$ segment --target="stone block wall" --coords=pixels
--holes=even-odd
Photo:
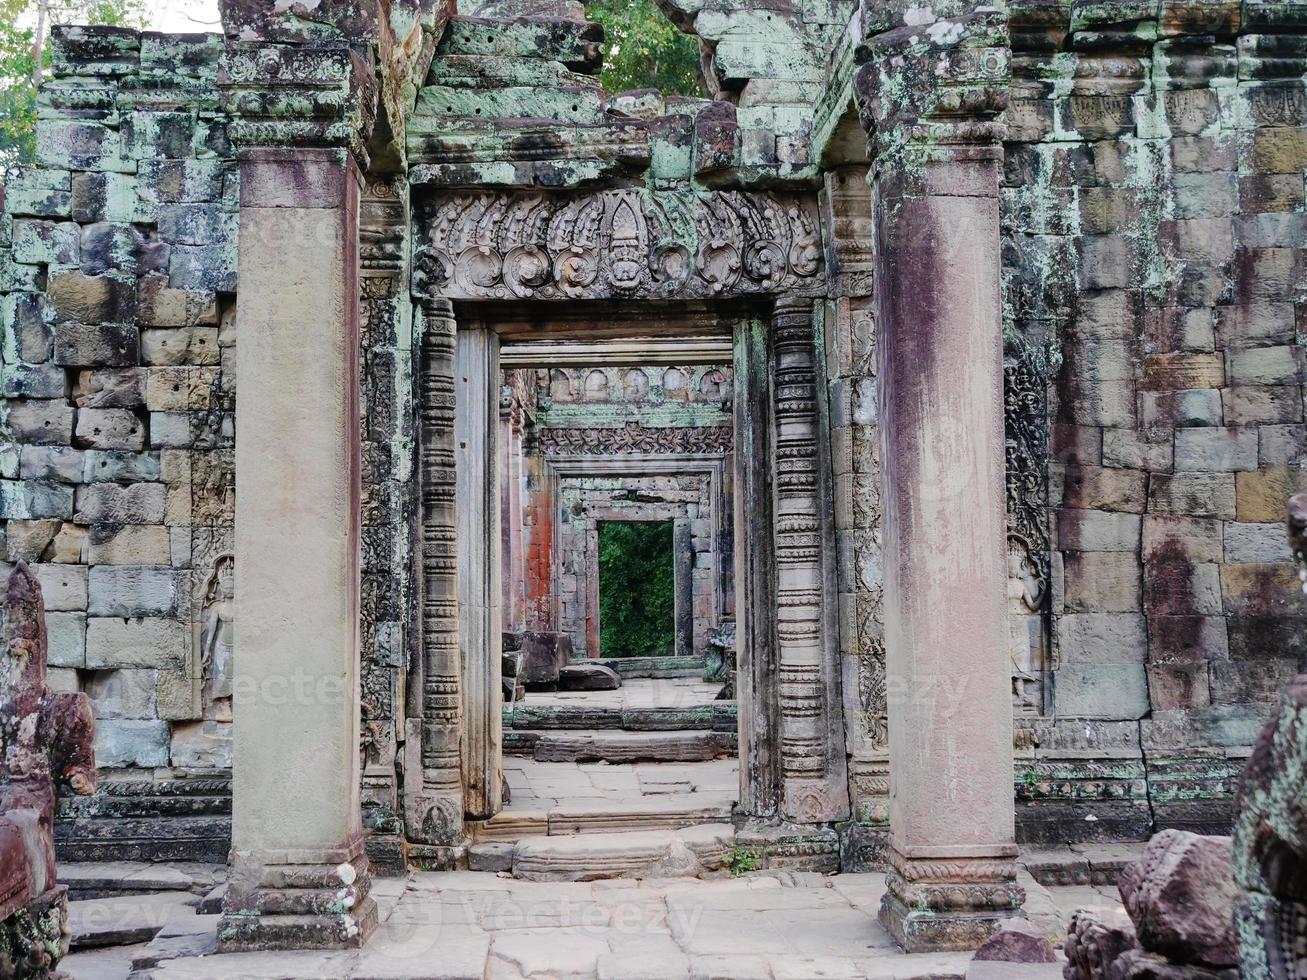
[[[1285,500],[1304,485],[1303,323],[1307,226],[1303,195],[1306,51],[1295,20],[1279,6],[1229,3],[1148,7],[1109,3],[1082,8],[1017,5],[1012,14],[1014,73],[1004,191],[1009,354],[1022,373],[1019,391],[1047,395],[1051,642],[1039,715],[1023,727],[1023,831],[1030,841],[1145,835],[1152,824],[1211,830],[1228,826],[1233,785],[1270,702],[1300,669],[1303,600],[1283,530]]]
[[[172,36],[107,28],[58,28],[52,38],[54,65],[40,96],[36,164],[9,174],[0,236],[3,425],[0,429],[0,513],[4,557],[30,561],[42,584],[49,613],[51,684],[88,693],[96,716],[96,757],[103,774],[99,795],[67,803],[59,831],[67,857],[157,856],[221,859],[225,856],[231,683],[235,294],[238,186],[216,88],[220,36]]]

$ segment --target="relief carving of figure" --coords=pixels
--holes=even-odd
[[[1017,535],[1009,535],[1008,586],[1009,646],[1012,674],[1012,691],[1014,706],[1019,713],[1036,716],[1041,713],[1043,698],[1043,673],[1045,666],[1045,643],[1042,610],[1046,585],[1026,543]]]
[[[208,583],[201,610],[201,659],[206,703],[232,697],[234,619],[235,615],[234,582],[234,556],[226,555],[216,561]]]

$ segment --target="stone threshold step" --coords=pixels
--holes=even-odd
[[[632,732],[617,730],[558,731],[517,731],[505,733],[504,750],[506,754],[533,758],[541,762],[606,762],[616,764],[643,762],[683,762],[710,761],[721,756],[734,756],[736,749],[736,733],[701,731]]]
[[[733,733],[737,727],[737,707],[734,701],[713,702],[686,706],[666,706],[642,708],[594,707],[581,704],[533,704],[529,700],[503,707],[502,717],[504,730],[593,730],[668,731],[705,730]]]
[[[61,862],[58,867],[58,881],[68,887],[70,901],[173,891],[189,892],[196,895],[204,895],[226,879],[226,866],[193,862],[159,863],[124,861],[104,861],[100,862]]]
[[[573,662],[584,662],[599,663],[612,669],[624,679],[648,679],[702,677],[705,672],[705,661],[703,657],[686,656],[688,657],[649,657],[603,658],[596,660]]]
[[[736,834],[731,824],[713,823],[672,830],[590,834],[579,836],[528,836],[512,844],[474,844],[468,861],[479,870],[509,871],[514,878],[540,882],[577,882],[619,878],[697,878],[725,872]]]
[[[557,807],[550,810],[506,810],[487,820],[470,823],[473,840],[478,843],[511,843],[526,837],[592,835],[626,832],[667,831],[698,825],[730,822],[735,803],[728,800],[692,803],[641,799],[632,801],[599,802]]]

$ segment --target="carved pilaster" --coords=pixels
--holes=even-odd
[[[411,720],[406,746],[406,828],[409,839],[430,845],[453,846],[461,841],[463,829],[463,798],[461,744],[461,667],[459,625],[455,448],[455,379],[456,324],[449,300],[433,299],[423,303],[424,325],[421,341],[420,418],[420,470],[422,517],[421,566],[421,622],[422,640],[420,717]]]
[[[849,808],[837,640],[833,626],[833,532],[827,525],[829,483],[823,471],[822,419],[818,397],[819,366],[816,355],[812,305],[809,301],[785,299],[778,304],[772,334],[774,457],[774,538],[776,573],[776,646],[782,812],[786,818],[806,824],[847,818]]]
[[[407,268],[408,188],[402,177],[371,177],[365,182],[360,225],[360,402],[363,448],[363,489],[361,724],[363,747],[362,803],[364,825],[370,832],[368,850],[376,865],[391,874],[402,874],[404,865],[398,755],[403,740],[404,666],[415,616],[413,534],[417,501],[410,489],[413,481],[411,427],[403,422],[413,416],[412,360],[405,342],[410,326]]]

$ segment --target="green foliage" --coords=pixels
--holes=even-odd
[[[671,523],[632,523],[606,522],[599,525],[599,559],[601,652],[604,657],[668,656],[675,648],[674,603],[673,529]]]
[[[606,36],[605,64],[601,76],[606,92],[616,93],[632,89],[655,88],[665,94],[699,96],[703,94],[698,43],[696,39],[679,31],[658,8],[654,0],[595,0],[587,4],[587,16],[604,27]]]
[[[726,856],[725,860],[726,868],[732,876],[736,877],[759,870],[761,866],[761,857],[757,852],[735,846]]]
[[[37,100],[38,64],[43,70],[50,62],[48,39],[52,24],[110,25],[142,28],[147,26],[145,0],[0,0],[0,165],[7,166],[30,162],[34,159]]]

